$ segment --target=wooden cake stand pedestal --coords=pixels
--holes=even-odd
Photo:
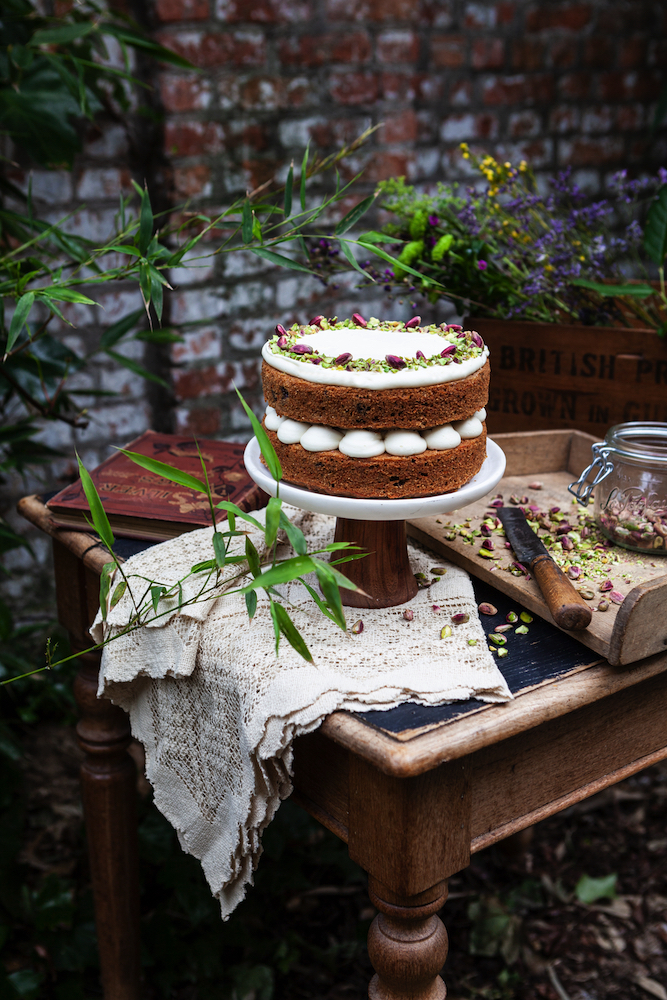
[[[270,496],[279,495],[286,502],[305,510],[337,517],[335,540],[353,543],[369,553],[365,558],[342,564],[341,571],[364,592],[341,589],[341,600],[344,605],[359,608],[376,608],[396,606],[407,602],[417,594],[418,586],[409,564],[405,520],[453,512],[484,497],[498,484],[505,471],[505,455],[496,443],[487,438],[487,456],[481,469],[471,481],[459,490],[437,496],[396,500],[358,499],[318,493],[283,482],[277,483],[262,463],[258,441],[254,437],[246,448],[244,459],[249,475]]]

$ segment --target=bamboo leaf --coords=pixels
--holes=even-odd
[[[139,319],[143,317],[144,313],[144,309],[137,309],[110,326],[104,332],[100,340],[100,347],[105,350],[113,346],[135,326]]]
[[[648,212],[644,233],[644,247],[649,257],[658,267],[662,267],[667,253],[667,183],[661,187]]]
[[[333,618],[336,623],[341,629],[345,631],[347,626],[343,611],[339,588],[335,579],[334,573],[327,564],[315,559],[314,561],[319,584],[323,594],[327,602]]]
[[[274,448],[264,428],[252,410],[245,401],[238,389],[234,388],[250,421],[259,444],[261,453],[272,476],[278,483],[282,478],[282,468]]]
[[[285,186],[284,201],[284,220],[288,219],[291,215],[292,205],[293,177],[294,172],[292,163],[289,170]]]
[[[299,555],[307,555],[307,543],[304,534],[297,526],[292,523],[285,513],[281,509],[280,518],[280,525],[286,533],[289,541],[295,551]]]
[[[250,247],[251,252],[275,265],[286,267],[291,269],[310,274],[314,273],[311,269],[290,258],[263,247]]]
[[[212,539],[213,546],[217,567],[223,568],[226,562],[226,550],[225,539],[219,532],[215,532]]]
[[[96,305],[95,301],[80,293],[66,287],[60,287],[54,285],[47,288],[36,289],[36,294],[41,298],[47,300],[52,299],[58,301],[62,301],[83,304]]]
[[[83,488],[89,506],[94,528],[108,549],[111,550],[115,540],[108,518],[100,499],[99,495],[91,477],[77,453],[77,460]]]
[[[252,591],[245,594],[245,601],[248,615],[251,622],[256,612],[257,604],[257,595],[255,591]]]
[[[94,30],[98,30],[98,24],[94,21],[89,21],[63,25],[60,27],[49,28],[36,31],[27,45],[34,47],[41,45],[59,45],[69,43],[88,34]]]
[[[147,380],[161,385],[169,389],[168,383],[159,376],[151,372],[133,359],[127,357],[108,348],[105,352],[112,358],[120,364],[136,374]]]
[[[282,501],[276,497],[271,497],[266,507],[265,520],[265,543],[269,549],[275,542],[281,518],[281,513]]]
[[[292,647],[308,662],[313,663],[313,658],[303,638],[296,627],[291,620],[286,610],[282,605],[274,602],[271,606],[272,612],[272,616],[277,623],[280,630]]]
[[[376,246],[372,244],[363,242],[359,239],[358,243],[368,251],[396,267],[398,267],[403,271],[407,272],[425,281],[424,275],[410,266],[398,260]],[[435,279],[429,278],[429,283],[442,287]]]
[[[306,191],[307,169],[309,154],[309,147],[310,143],[308,143],[302,160],[300,180],[300,202],[302,211],[305,211],[306,205]]]
[[[113,592],[110,603],[110,609],[112,609],[118,604],[121,599],[127,588],[127,584],[125,580],[121,580],[116,587]]]
[[[166,587],[158,585],[153,585],[150,589],[151,595],[151,599],[154,612],[157,614],[159,602],[161,598],[166,591]]]
[[[358,590],[361,589],[341,573],[330,563],[323,562],[323,561],[313,557],[313,562],[318,565],[325,567],[325,569],[331,572],[339,587],[344,587],[345,589]],[[364,556],[368,553],[359,554]]]
[[[584,279],[577,278],[572,280],[571,284],[592,290],[603,296],[613,297],[620,296],[632,296],[640,298],[644,298],[654,294],[654,290],[650,285],[645,284],[608,285]]]
[[[253,215],[250,201],[246,199],[243,205],[242,214],[242,238],[244,243],[247,244],[251,243],[253,238]]]
[[[274,630],[275,642],[275,652],[277,657],[279,651],[279,647],[281,631],[277,615],[275,610],[276,604],[270,599],[270,611]]]
[[[244,520],[260,530],[263,531],[263,526],[252,516],[241,510],[241,508],[229,501],[221,501],[215,506],[219,509],[226,510],[230,515],[234,515]],[[231,524],[231,517],[230,519],[230,526]]]
[[[256,548],[250,538],[246,536],[245,547],[246,556],[251,574],[255,577],[258,577],[261,573],[261,565],[259,555]]]
[[[299,577],[299,582],[303,585],[323,615],[336,624],[338,623],[325,602],[321,598],[315,589],[309,585],[305,579]]]
[[[115,562],[108,562],[103,567],[100,576],[100,608],[102,615],[103,621],[107,621],[108,607],[107,602],[111,581],[111,576],[116,568]]]
[[[338,236],[342,235],[354,226],[357,221],[365,214],[374,203],[376,195],[374,194],[369,196],[358,204],[346,214],[343,218],[337,225],[334,233]]]
[[[341,240],[339,245],[341,250],[346,258],[353,268],[363,275],[366,278],[372,278],[359,264],[355,258],[351,248],[347,241]],[[370,279],[374,281],[376,279]]]
[[[267,589],[272,586],[276,586],[296,579],[311,572],[315,571],[316,567],[314,560],[307,556],[297,556],[279,563],[259,575],[242,589],[241,593],[260,588]]]
[[[191,475],[162,462],[144,455],[124,449],[117,449],[129,458],[136,464],[150,472],[190,489],[206,494],[207,490],[205,484]]]
[[[153,214],[148,189],[141,190],[141,197],[140,220],[138,238],[138,246],[142,255],[145,256],[152,238],[153,228]]]
[[[190,572],[193,575],[203,572],[207,572],[216,568],[216,559],[211,559],[197,563],[191,567]],[[182,594],[179,595],[179,604],[182,603]],[[181,589],[179,582],[179,594]]]
[[[11,320],[5,352],[7,354],[11,351],[23,327],[26,323],[35,300],[35,294],[32,292],[26,292],[18,301],[13,315]]]

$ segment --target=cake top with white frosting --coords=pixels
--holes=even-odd
[[[479,334],[454,324],[420,326],[420,316],[406,322],[380,321],[374,318],[366,320],[357,313],[349,320],[330,320],[320,315],[305,325],[294,324],[289,330],[277,325],[274,337],[265,344],[262,350],[263,359],[273,367],[293,376],[315,383],[378,389],[430,385],[466,378],[486,364],[488,350]]]

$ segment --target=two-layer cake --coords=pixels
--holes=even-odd
[[[407,323],[365,320],[356,313],[351,320],[331,321],[318,316],[305,326],[277,327],[275,336],[263,346],[262,382],[267,406],[264,425],[280,459],[285,480],[315,491],[360,498],[400,498],[439,495],[462,487],[481,469],[486,453],[485,409],[489,382],[488,350],[478,334],[455,325],[420,326],[419,316]]]

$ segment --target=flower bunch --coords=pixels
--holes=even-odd
[[[517,167],[488,155],[479,158],[463,143],[460,152],[481,177],[461,192],[450,185],[439,185],[434,196],[419,193],[401,178],[384,181],[379,186],[382,206],[397,217],[381,231],[397,256],[397,266],[380,271],[369,262],[365,265],[370,276],[392,294],[425,294],[432,302],[443,297],[453,302],[459,312],[471,311],[478,315],[548,322],[575,322],[605,324],[628,321],[622,302],[600,290],[602,282],[623,282],[623,269],[637,257],[643,234],[637,219],[629,217],[628,205],[638,205],[667,180],[667,170],[655,178],[633,181],[623,171],[614,177],[607,199],[590,202],[566,170],[549,180],[546,190],[538,183],[529,165],[523,159]],[[634,306],[638,297],[630,295]]]

